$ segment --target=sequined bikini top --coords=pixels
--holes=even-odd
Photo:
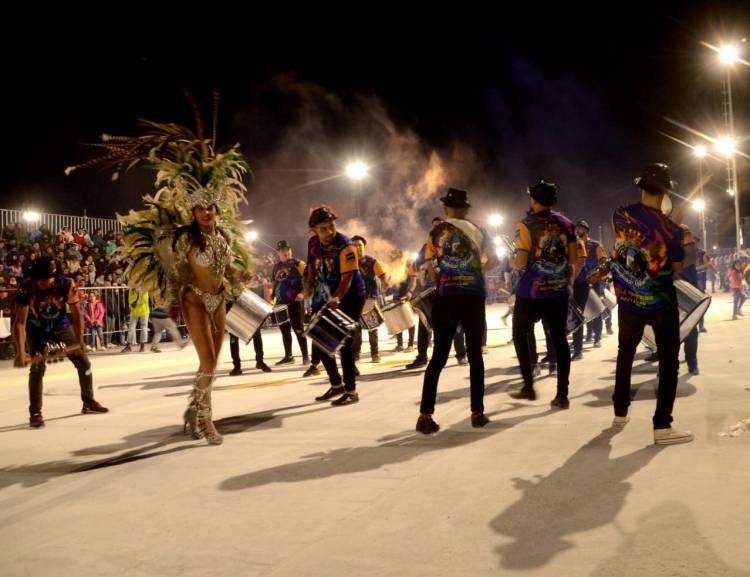
[[[209,268],[217,280],[222,278],[226,268],[230,263],[232,259],[231,249],[223,235],[217,232],[211,235],[201,232],[205,245],[205,250],[201,251],[197,246],[194,255],[195,263],[199,266],[205,268]]]

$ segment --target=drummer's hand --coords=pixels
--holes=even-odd
[[[411,300],[412,298],[412,293],[410,292],[406,292],[406,294],[404,296],[406,300]]]
[[[295,300],[296,301],[300,302],[304,300],[304,294],[302,293],[300,293],[296,295]]]
[[[16,355],[14,362],[14,367],[25,367],[29,362],[29,358],[25,351],[19,350]]]
[[[333,297],[328,301],[327,305],[329,308],[336,309],[339,307],[340,303],[340,299],[337,297]]]

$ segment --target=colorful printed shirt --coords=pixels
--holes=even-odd
[[[342,274],[350,272],[354,273],[351,285],[347,293],[342,299],[342,305],[347,301],[352,301],[365,298],[366,292],[364,282],[360,273],[356,247],[348,238],[341,233],[337,233],[331,245],[323,246],[317,236],[312,236],[308,243],[308,253],[306,275],[313,275],[315,282],[312,300],[312,311],[320,310],[335,292],[341,281]]]
[[[74,281],[59,274],[49,289],[41,289],[33,279],[27,279],[22,285],[16,296],[16,305],[29,307],[27,322],[27,329],[43,332],[66,331],[72,326],[68,312],[68,306],[79,306],[80,298]]]
[[[536,299],[547,298],[557,298],[568,295],[568,285],[569,267],[573,265],[568,262],[568,246],[576,241],[572,222],[560,213],[546,209],[528,216],[517,225],[515,244],[515,248],[530,253],[527,267],[519,281],[516,293],[519,297]]]
[[[585,243],[587,256],[582,271],[582,273],[586,279],[592,271],[596,268],[601,260],[606,258],[606,253],[600,242],[592,239],[585,240]]]
[[[615,255],[611,268],[618,305],[624,310],[639,313],[650,313],[672,310],[678,305],[672,277],[672,264],[684,261],[684,245],[688,242],[692,242],[692,237],[677,224],[664,215],[660,210],[637,203],[619,208],[613,214],[613,226],[615,234]]]
[[[425,250],[425,260],[437,259],[439,272],[437,296],[454,295],[485,296],[485,284],[482,269],[482,256],[485,251],[487,240],[486,232],[466,219],[448,219],[430,231]]]
[[[303,280],[305,268],[305,262],[294,258],[282,262],[278,262],[274,265],[272,274],[274,282],[274,297],[277,304],[289,304],[295,301],[296,296],[303,291]]]
[[[359,261],[359,269],[363,279],[366,289],[366,294],[367,298],[377,298],[379,295],[379,288],[377,279],[385,274],[385,272],[380,262],[376,258],[366,255]]]

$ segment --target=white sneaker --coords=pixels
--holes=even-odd
[[[682,431],[669,427],[671,428],[654,429],[654,443],[660,445],[666,445],[684,443],[690,442],[694,440],[694,436],[692,432],[688,431]]]
[[[620,428],[624,428],[629,421],[630,421],[630,417],[628,416],[615,416],[613,420],[612,425],[614,427]]]

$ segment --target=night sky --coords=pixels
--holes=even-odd
[[[484,10],[403,12],[403,8],[372,4],[333,12],[231,13],[193,14],[179,21],[151,13],[30,26],[21,37],[3,39],[6,123],[6,169],[0,175],[1,207],[106,217],[138,207],[140,196],[153,191],[153,175],[140,169],[112,183],[108,175],[93,171],[64,176],[63,169],[92,155],[81,143],[96,141],[100,133],[133,134],[136,117],[192,124],[192,115],[178,85],[186,85],[202,106],[205,125],[211,126],[211,90],[220,89],[219,144],[239,142],[256,174],[243,212],[270,244],[285,236],[300,250],[305,237],[308,208],[327,201],[341,212],[342,228],[358,207],[367,232],[403,245],[416,243],[439,208],[436,200],[448,185],[469,189],[477,221],[496,210],[507,216],[509,233],[526,208],[525,186],[543,177],[559,184],[562,212],[591,221],[594,237],[616,206],[638,198],[632,180],[643,164],[657,160],[671,164],[681,193],[688,194],[697,179],[697,164],[690,151],[660,135],[660,130],[694,143],[694,138],[663,120],[669,116],[713,135],[721,131],[721,69],[714,54],[699,43],[750,37],[750,9],[741,3],[651,3],[602,4],[593,9]],[[733,209],[726,192],[724,163],[709,160],[705,169],[714,175],[705,192],[726,247],[733,241]],[[733,78],[737,131],[741,138],[750,122],[750,68],[739,66]],[[371,176],[358,188],[339,175],[346,160],[360,158],[373,167]],[[747,161],[739,159],[741,196],[750,199],[750,177]],[[424,174],[441,174],[439,190],[433,190]],[[741,209],[750,216],[750,200]],[[750,58],[750,42],[742,54]]]

